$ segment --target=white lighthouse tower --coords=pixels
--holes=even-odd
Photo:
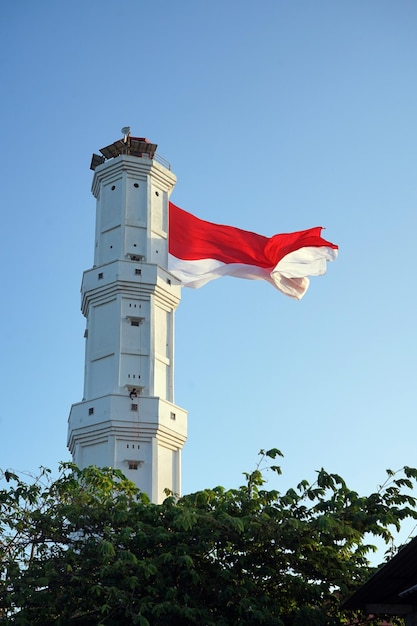
[[[180,301],[180,285],[167,269],[168,253],[168,201],[177,180],[168,163],[155,154],[157,146],[144,138],[130,137],[130,128],[123,128],[124,138],[100,150],[102,156],[93,155],[91,167],[94,171],[92,192],[96,199],[96,223],[94,267],[84,273],[81,290],[82,298],[81,310],[87,319],[84,386],[84,396],[81,402],[72,406],[69,418],[68,445],[74,461],[81,468],[91,465],[118,468],[155,502],[162,502],[165,488],[181,493],[181,452],[187,435],[187,413],[174,404],[174,312]]]

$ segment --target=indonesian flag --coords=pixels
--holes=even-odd
[[[169,202],[169,254],[168,269],[184,286],[197,288],[214,279],[224,275],[250,279],[264,279],[288,296],[301,300],[309,285],[309,277],[325,274],[327,261],[332,261],[337,257],[338,246],[325,240],[321,236],[322,226],[292,233],[276,234],[270,238],[234,227],[216,224],[201,220]]]

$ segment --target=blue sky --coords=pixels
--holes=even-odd
[[[3,6],[0,42],[2,83],[1,228],[2,305],[0,332],[1,371],[0,466],[35,472],[39,464],[53,468],[70,457],[66,447],[67,419],[71,404],[82,399],[84,358],[84,320],[80,311],[81,273],[93,263],[95,201],[91,193],[90,154],[119,138],[122,125],[158,144],[158,152],[170,161],[179,180],[171,200],[200,217],[269,235],[323,225],[326,237],[339,245],[341,252],[324,277],[315,278],[301,303],[285,297],[264,282],[224,278],[197,290],[184,290],[176,321],[176,402],[189,411],[189,436],[183,455],[183,492],[221,484],[231,487],[242,483],[242,473],[255,467],[259,448],[277,447],[284,451],[282,489],[304,478],[312,480],[320,467],[341,474],[353,488],[366,493],[384,481],[386,467],[416,466],[416,288],[415,269],[417,185],[417,5],[414,1],[356,0],[281,0],[148,3],[140,0],[55,2],[22,0]]]

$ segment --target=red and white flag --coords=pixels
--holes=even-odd
[[[211,223],[198,218],[169,202],[169,255],[168,270],[185,286],[197,288],[214,279],[224,275],[250,279],[264,279],[288,296],[299,299],[303,296],[309,285],[308,277],[325,274],[327,261],[332,261],[337,257],[338,246],[325,240],[321,236],[322,226],[292,233],[277,234],[269,238],[255,233],[228,226]]]

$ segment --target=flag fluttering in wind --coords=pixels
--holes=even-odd
[[[288,296],[299,299],[303,296],[309,285],[309,277],[325,274],[327,262],[336,259],[338,251],[338,246],[321,238],[321,226],[302,231],[275,235],[268,237],[233,227],[211,223],[198,218],[169,202],[169,253],[168,270],[185,286],[196,288],[220,276],[232,276],[249,279],[264,279]]]

